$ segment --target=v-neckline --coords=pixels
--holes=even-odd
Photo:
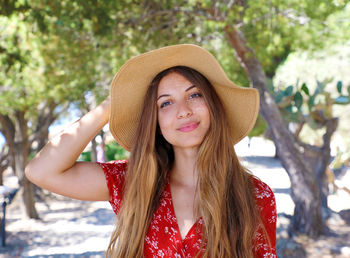
[[[184,238],[182,238],[181,233],[176,215],[173,201],[172,196],[170,184],[170,180],[168,180],[167,190],[169,193],[171,205],[171,212],[172,212],[176,222],[177,233],[182,242],[185,242],[192,233],[192,231],[194,231],[197,224],[200,219],[200,218],[197,219],[191,227],[186,234]]]

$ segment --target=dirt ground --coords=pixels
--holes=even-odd
[[[115,216],[108,202],[89,202],[74,200],[55,195],[48,195],[45,191],[37,205],[41,220],[33,220],[24,218],[20,206],[19,194],[7,210],[6,231],[7,229],[6,247],[0,247],[0,257],[103,257],[108,244],[110,235],[114,228]],[[331,195],[329,199],[329,206],[335,211],[333,216],[327,222],[331,232],[329,236],[313,240],[303,236],[299,236],[292,239],[288,237],[287,228],[295,205],[290,197],[290,181],[279,161],[273,158],[274,152],[271,146],[264,148],[264,152],[256,151],[252,148],[247,149],[246,145],[238,146],[237,152],[242,158],[242,162],[273,189],[276,197],[278,216],[277,245],[279,257],[350,257],[350,196],[346,193],[339,191]],[[7,175],[5,185],[12,186],[16,184],[16,179],[11,175]],[[341,179],[350,185],[350,169],[348,169],[346,176]]]
[[[42,202],[37,205],[41,220],[35,220],[25,219],[22,217],[19,205],[15,204],[8,210],[6,247],[0,248],[0,257],[99,257],[103,257],[114,225],[115,216],[108,203],[100,202],[87,202],[54,196],[46,204]]]

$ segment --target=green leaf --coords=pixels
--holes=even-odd
[[[284,109],[291,113],[293,112],[293,106],[291,105],[287,107]]]
[[[277,104],[281,102],[284,97],[284,92],[281,91],[279,92],[275,95],[275,100]]]
[[[288,86],[283,92],[284,96],[292,96],[293,92],[293,86]]]
[[[337,90],[339,93],[340,95],[342,91],[342,81],[338,81],[337,84]]]
[[[317,87],[313,95],[315,96],[324,91],[325,85],[325,84],[317,80]]]
[[[308,105],[310,111],[314,105],[315,99],[315,95],[314,95],[310,97],[308,101]]]
[[[300,109],[303,103],[303,97],[301,93],[300,92],[296,92],[295,96],[294,94],[294,98],[295,106],[299,109]]]
[[[342,105],[346,104],[349,104],[350,102],[350,101],[349,97],[345,96],[340,96],[334,99],[335,100],[335,104],[344,104]]]
[[[306,95],[310,96],[309,90],[307,85],[304,83],[303,82],[301,89]]]

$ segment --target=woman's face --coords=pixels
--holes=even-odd
[[[161,132],[163,136],[169,143],[173,145],[174,150],[177,148],[195,148],[200,146],[207,132],[210,125],[210,117],[208,108],[200,90],[183,76],[173,72],[163,77],[159,83],[157,95],[158,122]]]

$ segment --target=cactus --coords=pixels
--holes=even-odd
[[[279,90],[274,93],[275,100],[279,107],[287,122],[287,123],[308,124],[312,128],[317,128],[322,127],[327,120],[333,118],[333,105],[345,105],[350,104],[350,86],[347,87],[346,91],[347,95],[343,94],[344,91],[342,82],[338,81],[336,86],[338,95],[335,97],[331,96],[330,92],[326,91],[326,87],[330,80],[322,82],[318,81],[315,90],[311,92],[308,85],[304,82],[301,87],[295,86],[289,86],[282,90]]]

